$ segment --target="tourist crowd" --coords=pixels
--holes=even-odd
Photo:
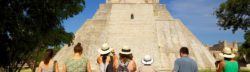
[[[128,46],[123,46],[118,55],[115,53],[114,49],[110,47],[107,43],[104,43],[100,49],[98,49],[99,54],[96,60],[99,66],[99,71],[102,72],[152,72],[156,72],[160,71],[158,70],[154,67],[151,65],[154,61],[154,60],[150,55],[146,55],[141,59],[141,63],[143,63],[143,66],[138,67],[138,69],[131,50]],[[86,57],[82,55],[83,49],[80,42],[74,48],[74,52],[73,56],[66,60],[65,60],[62,71],[60,72],[91,72],[91,67],[90,63]],[[187,47],[182,47],[179,52],[180,56],[180,58],[176,59],[174,63],[174,65],[173,72],[198,72],[198,67],[195,61],[189,57],[189,51]],[[238,72],[239,70],[238,62],[234,60],[235,55],[230,48],[226,47],[225,47],[220,55],[224,57],[223,59],[217,60],[215,64],[217,68],[216,72]],[[45,54],[43,59],[40,63],[38,68],[38,72],[59,72],[58,64],[57,62],[52,60],[53,55],[53,51],[52,49],[48,49]]]

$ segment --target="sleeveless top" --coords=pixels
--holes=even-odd
[[[237,61],[233,62],[226,60],[224,60],[225,64],[225,66],[223,70],[223,72],[238,72],[238,62]]]
[[[86,58],[84,57],[80,58],[82,59],[73,59],[71,58],[65,61],[67,72],[87,72],[87,64],[88,62]]]
[[[42,72],[54,72],[54,63],[50,63],[47,69],[44,63],[42,63],[41,70],[42,68]]]

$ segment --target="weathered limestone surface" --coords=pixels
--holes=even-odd
[[[159,0],[106,0],[106,3],[159,3]]]
[[[207,49],[190,31],[181,21],[172,17],[168,11],[165,5],[159,4],[159,0],[149,0],[151,1],[155,1],[157,2],[148,3],[142,2],[146,0],[124,0],[130,3],[121,3],[119,2],[113,3],[117,0],[107,0],[107,4],[101,4],[99,8],[93,18],[86,21],[80,29],[75,33],[75,38],[73,42],[76,43],[81,42],[84,48],[84,56],[88,57],[91,63],[93,71],[98,72],[98,67],[96,62],[96,58],[98,54],[97,49],[101,47],[102,44],[106,42],[110,44],[115,50],[117,54],[123,45],[127,45],[131,48],[138,67],[142,65],[141,58],[145,55],[149,55],[153,56],[154,60],[153,66],[157,67],[159,71],[163,71],[164,72],[172,70],[174,63],[175,59],[179,58],[179,49],[183,46],[187,46],[190,50],[190,57],[194,59],[197,63],[200,69],[203,68],[210,68],[210,67],[214,68],[214,59]],[[73,53],[73,49],[74,45],[70,46],[65,45],[57,54],[54,58],[56,60],[61,64],[62,64],[64,60],[70,57]]]

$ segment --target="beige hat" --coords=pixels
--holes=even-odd
[[[221,56],[227,58],[234,58],[235,57],[235,53],[234,55],[231,49],[232,48],[226,47],[225,47],[222,52],[223,53],[218,54]]]
[[[142,63],[145,64],[152,64],[154,60],[153,59],[151,56],[147,55],[146,54],[142,60]]]
[[[127,46],[123,46],[123,47],[120,52],[120,54],[132,54],[131,49]]]
[[[98,48],[98,52],[101,54],[107,54],[111,52],[112,51],[112,47],[111,49],[110,46],[106,43],[105,42],[99,50]]]

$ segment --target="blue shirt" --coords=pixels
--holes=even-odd
[[[188,57],[182,57],[178,59],[175,61],[174,67],[174,71],[179,72],[198,72],[198,68],[196,62],[192,59]]]

